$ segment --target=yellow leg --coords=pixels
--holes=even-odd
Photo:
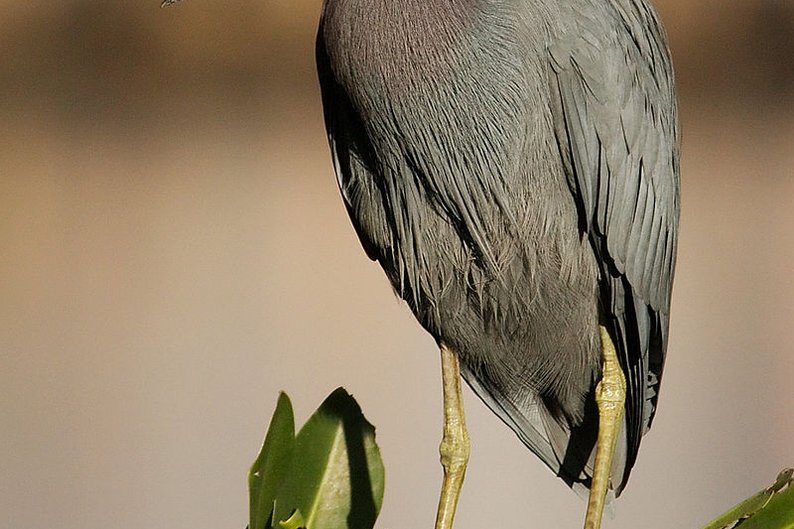
[[[440,347],[442,366],[443,398],[444,402],[444,427],[442,440],[439,448],[440,458],[444,471],[444,475],[435,526],[436,529],[451,529],[457,504],[465,473],[470,451],[470,444],[466,426],[461,393],[460,372],[457,358],[452,350],[442,343]]]
[[[606,494],[608,488],[613,457],[617,439],[623,416],[626,394],[626,381],[618,361],[615,349],[607,330],[603,326],[599,326],[602,349],[602,378],[596,387],[595,397],[599,412],[599,427],[596,448],[595,463],[584,527],[586,529],[600,529]]]

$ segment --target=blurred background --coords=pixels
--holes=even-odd
[[[300,424],[334,387],[343,385],[359,399],[376,428],[388,474],[381,528],[431,527],[441,474],[437,453],[441,415],[439,364],[435,345],[394,297],[378,266],[365,258],[340,201],[328,153],[313,62],[314,34],[320,10],[320,0],[186,0],[162,10],[158,1],[0,1],[0,529],[69,529],[142,528],[243,529],[247,520],[246,476],[281,388],[292,396]],[[608,528],[694,528],[770,482],[782,466],[794,464],[794,60],[794,4],[790,1],[656,0],[669,33],[678,75],[683,129],[683,214],[667,367],[656,421]],[[474,450],[459,510],[457,527],[580,527],[585,504],[556,478],[467,390],[465,395]]]

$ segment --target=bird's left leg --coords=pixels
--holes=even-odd
[[[600,529],[606,494],[608,488],[613,457],[617,439],[623,418],[626,394],[626,380],[619,363],[613,343],[606,328],[599,326],[602,352],[602,377],[595,390],[595,397],[599,412],[599,425],[596,448],[596,454],[584,529]]]
[[[457,504],[465,473],[470,451],[470,444],[468,434],[466,429],[461,390],[459,362],[455,354],[446,344],[440,343],[442,369],[443,395],[444,407],[444,422],[443,435],[439,450],[444,473],[435,526],[436,529],[451,529]]]

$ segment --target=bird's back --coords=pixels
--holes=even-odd
[[[551,2],[424,0],[327,0],[318,39],[318,64],[327,124],[340,187],[352,220],[370,257],[380,262],[398,294],[407,301],[425,329],[457,351],[468,383],[529,447],[570,484],[588,482],[588,468],[597,422],[591,393],[600,373],[598,323],[620,329],[611,321],[609,277],[625,277],[624,271],[610,269],[599,233],[592,229],[577,189],[571,137],[561,138],[561,105],[567,104],[554,89],[561,57],[573,56],[563,46],[577,42],[565,36],[572,26],[570,7]],[[617,475],[633,462],[624,432]],[[584,17],[587,32],[614,31],[609,20],[591,26]]]

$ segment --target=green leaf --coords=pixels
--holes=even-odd
[[[296,509],[290,517],[286,520],[280,521],[279,525],[281,529],[306,529],[306,524],[299,510]]]
[[[709,523],[702,529],[723,529],[729,526],[733,529],[739,527],[743,529],[794,529],[794,499],[791,492],[794,488],[790,486],[794,472],[791,468],[787,468],[779,473],[774,483],[766,488],[749,497]],[[771,508],[771,512],[766,511]],[[762,523],[758,523],[759,518]]]
[[[736,526],[741,529],[794,529],[794,487],[790,486],[784,491],[774,495],[764,507],[745,521]]]
[[[275,501],[278,491],[292,464],[295,445],[294,418],[292,406],[288,396],[282,392],[279,396],[278,402],[269,426],[261,451],[252,466],[248,474],[249,496],[249,529],[269,529]]]
[[[296,437],[294,464],[277,495],[273,520],[284,520],[296,509],[300,510],[309,529],[372,529],[381,506],[384,487],[384,469],[375,440],[374,428],[364,417],[358,404],[343,388],[338,388],[323,403],[307,422]]]

